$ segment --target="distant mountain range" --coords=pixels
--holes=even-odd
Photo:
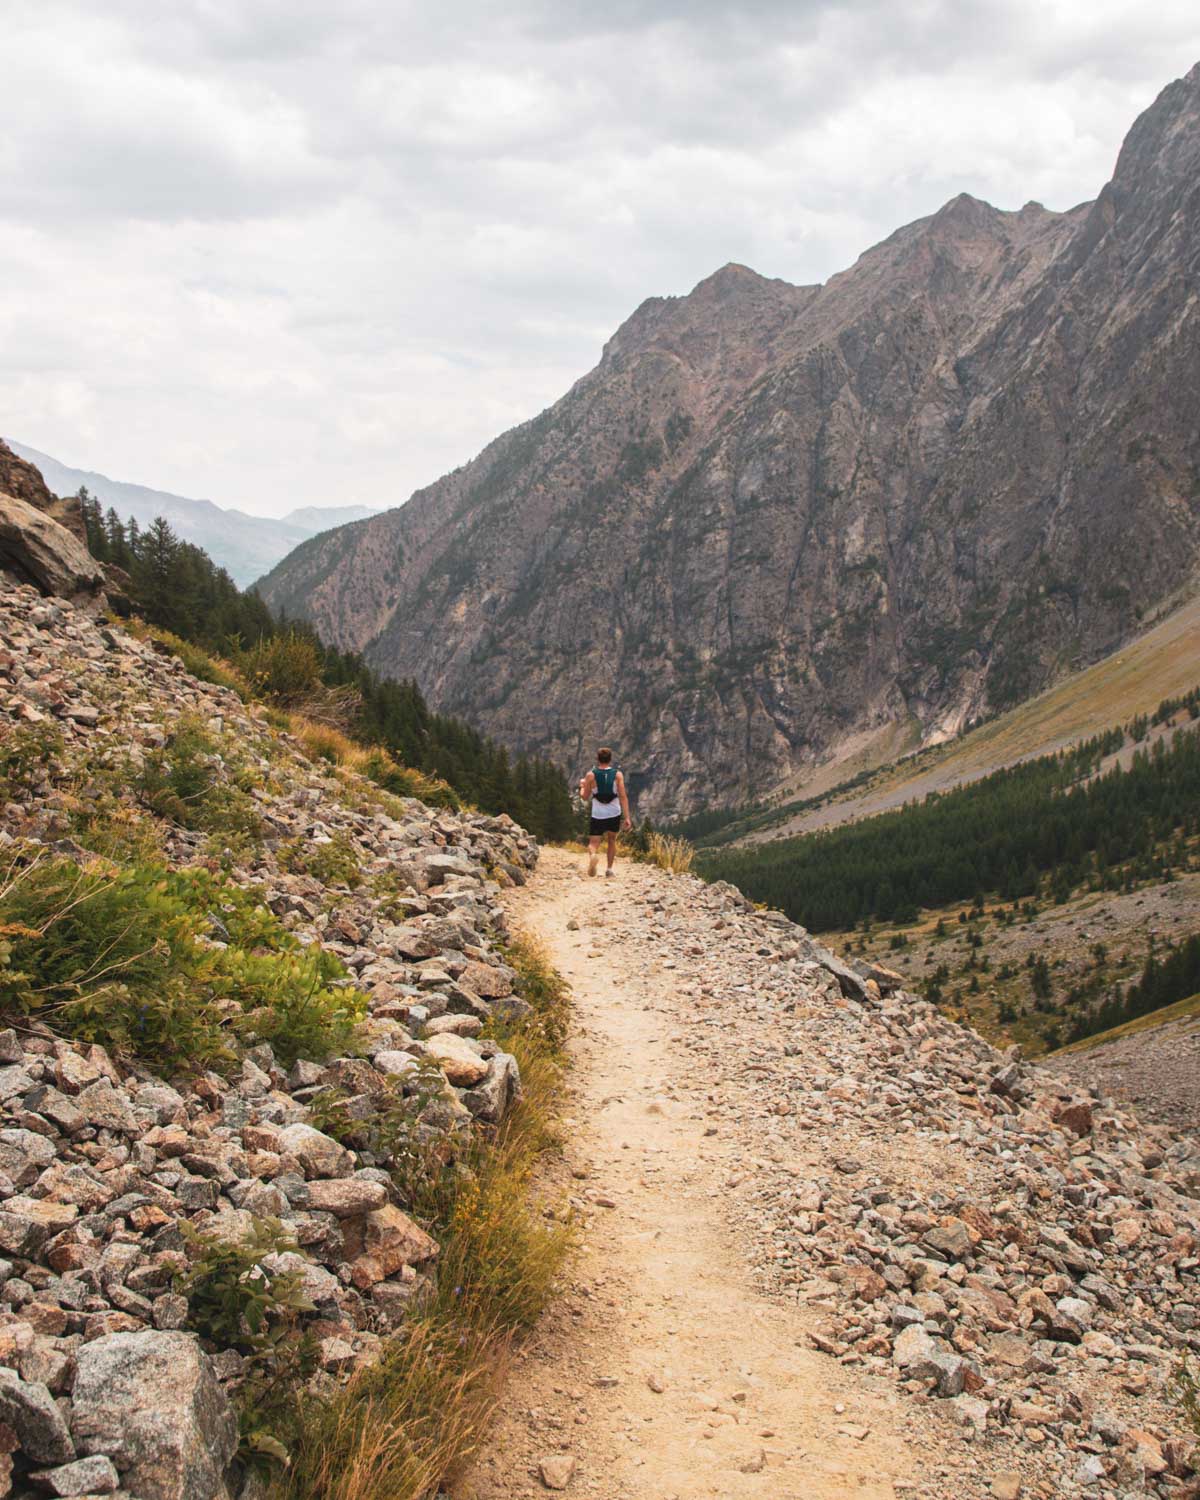
[[[39,468],[49,489],[58,496],[73,496],[82,486],[125,519],[133,518],[142,526],[162,515],[179,537],[200,547],[220,566],[224,567],[241,587],[247,586],[302,542],[330,528],[372,516],[378,511],[364,506],[299,508],[280,519],[256,516],[234,509],[225,509],[208,500],[196,500],[113,479],[99,473],[73,468],[30,446],[8,438],[10,449]]]
[[[1167,87],[1133,126],[1098,199],[1058,213],[1034,203],[1004,212],[965,194],[892,235],[824,285],[796,286],[729,264],[681,298],[651,297],[614,334],[597,365],[552,406],[398,508],[305,542],[258,585],[268,604],[310,618],[327,641],[359,650],[385,675],[416,678],[432,702],[508,742],[584,768],[597,742],[617,744],[642,812],[659,817],[742,803],[801,781],[821,764],[876,765],[1027,697],[1131,637],[1154,609],[1196,585],[1200,537],[1200,66]]]

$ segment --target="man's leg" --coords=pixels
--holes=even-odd
[[[589,857],[588,872],[589,876],[596,876],[600,844],[601,840],[600,835],[591,835],[589,839]]]
[[[610,831],[607,835],[607,872],[611,874],[615,862],[617,842],[617,834]]]

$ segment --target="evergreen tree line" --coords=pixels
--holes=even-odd
[[[1128,986],[1123,995],[1119,992],[1093,1010],[1082,1012],[1075,1018],[1067,1041],[1075,1041],[1125,1023],[1200,993],[1200,934],[1196,934],[1171,947],[1161,960],[1153,950],[1148,956],[1139,980]]]
[[[90,550],[98,560],[120,567],[131,579],[127,590],[138,613],[154,625],[237,663],[252,660],[256,648],[290,635],[310,649],[294,653],[305,662],[315,657],[320,684],[329,689],[350,689],[353,718],[348,731],[362,742],[382,744],[400,763],[445,780],[461,797],[489,813],[506,812],[541,839],[566,839],[574,827],[570,799],[563,771],[541,757],[510,757],[508,750],[455,717],[431,711],[415,681],[384,679],[357,654],[323,646],[309,624],[276,618],[258,595],[240,590],[224,569],[217,566],[202,549],[177,537],[162,516],[142,529],[134,519],[123,521],[111,507],[107,511],[84,489],[80,494]]]
[[[850,927],[865,917],[897,922],[915,921],[919,907],[935,907],[992,893],[1009,902],[1030,897],[1048,874],[1059,899],[1085,879],[1108,889],[1129,883],[1128,862],[1136,862],[1142,873],[1162,876],[1170,871],[1162,849],[1173,838],[1184,858],[1183,842],[1200,829],[1200,731],[1188,728],[1135,753],[1131,766],[1096,774],[1101,760],[1124,742],[1119,728],[1071,750],[999,771],[972,784],[861,822],[756,848],[700,851],[701,872],[708,878],[730,880],[753,899],[771,904],[815,931]]]

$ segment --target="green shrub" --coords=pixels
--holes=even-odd
[[[237,1001],[243,1010],[235,1025],[242,1042],[268,1042],[282,1065],[289,1068],[299,1058],[321,1058],[344,1053],[351,1045],[356,1028],[366,1014],[366,996],[340,981],[345,972],[332,953],[311,948],[265,955],[230,947],[221,956],[215,991]]]
[[[0,730],[0,802],[11,800],[36,788],[41,783],[48,765],[62,756],[65,746],[62,734],[54,725],[44,723],[21,725]]]
[[[63,1034],[156,1058],[166,1066],[179,1066],[190,1058],[203,1067],[228,1058],[221,1011],[211,990],[216,955],[197,944],[202,921],[172,894],[165,872],[155,867],[118,870],[100,863],[84,868],[67,859],[43,859],[13,873],[0,895],[0,1011],[9,1015],[34,1013]]]
[[[249,1237],[237,1242],[195,1232],[188,1223],[181,1224],[188,1250],[188,1266],[176,1274],[176,1289],[188,1299],[188,1327],[220,1348],[236,1348],[246,1360],[238,1398],[241,1461],[266,1478],[288,1462],[288,1448],[281,1438],[291,1436],[298,1387],[317,1370],[316,1339],[300,1330],[301,1314],[315,1310],[302,1293],[302,1271],[268,1271],[261,1262],[271,1254],[296,1250],[296,1241],[284,1232],[278,1220],[255,1218]]]
[[[340,1089],[324,1089],[309,1102],[309,1123],[356,1151],[369,1153],[391,1175],[401,1199],[410,1210],[429,1222],[438,1217],[451,1184],[444,1175],[455,1154],[455,1144],[430,1116],[445,1097],[446,1083],[440,1067],[423,1061],[407,1080],[389,1080],[383,1092],[373,1098],[370,1118],[364,1120],[353,1117],[346,1108],[347,1093]]]
[[[229,760],[223,753],[222,743],[195,717],[184,718],[164,748],[148,756],[141,770],[132,780],[133,790],[144,805],[156,814],[189,829],[203,831],[241,847],[257,843],[264,833],[261,818],[249,791],[254,779],[250,770]]]
[[[346,971],[334,955],[315,947],[303,948],[265,908],[253,908],[249,896],[201,871],[169,872],[154,864],[117,869],[100,861],[84,868],[67,859],[41,859],[11,871],[0,884],[0,1013],[10,1016],[34,1014],[62,1034],[140,1056],[166,1072],[231,1065],[238,1042],[267,1040],[285,1065],[301,1056],[320,1058],[345,1050],[366,1008],[365,996],[348,985]],[[206,942],[216,919],[231,938],[224,949]]]
[[[355,890],[362,882],[358,851],[352,839],[346,834],[337,832],[327,841],[319,842],[298,838],[285,841],[277,850],[277,859],[282,868],[292,873],[309,875],[325,886],[343,885]]]
[[[285,1233],[279,1220],[255,1218],[248,1238],[236,1242],[197,1232],[186,1221],[182,1226],[188,1250],[187,1268],[176,1272],[176,1289],[189,1300],[189,1328],[223,1348],[232,1347],[247,1355],[271,1349],[278,1340],[282,1325],[293,1324],[299,1313],[314,1310],[301,1293],[302,1272],[268,1272],[260,1263],[269,1254],[297,1250],[295,1239]]]
[[[296,707],[320,694],[324,685],[322,654],[311,636],[292,630],[285,633],[261,639],[252,647],[241,654],[238,665],[248,678],[256,694],[282,708]]]

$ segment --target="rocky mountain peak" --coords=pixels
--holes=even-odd
[[[1137,120],[1123,143],[1114,173],[1113,186],[1133,193],[1170,186],[1195,189],[1200,167],[1200,66],[1199,62],[1186,76],[1167,85],[1152,104]]]
[[[1004,213],[985,201],[965,192],[960,192],[932,216],[931,224],[940,228],[961,232],[965,230],[977,231],[981,229],[994,230],[1004,222]]]
[[[653,297],[642,303],[605,346],[601,367],[654,351],[710,360],[717,340],[734,339],[749,345],[763,326],[774,327],[789,318],[816,289],[795,286],[783,280],[763,277],[746,266],[730,263],[702,280],[683,297]]]

